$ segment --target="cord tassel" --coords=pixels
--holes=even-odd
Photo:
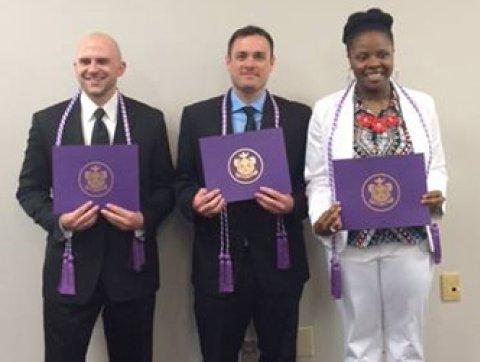
[[[289,248],[289,244],[287,235],[285,231],[277,231],[276,237],[277,255],[277,268],[281,270],[288,270],[291,266]]]
[[[433,223],[432,225],[428,226],[430,230],[430,234],[433,246],[433,250],[431,250],[431,251],[433,258],[435,264],[440,264],[442,257],[442,253],[440,237],[440,232],[439,227],[437,223]]]
[[[331,279],[331,293],[334,299],[340,299],[341,297],[341,287],[342,283],[341,278],[341,270],[339,261],[337,257],[332,257],[330,265],[331,271],[330,277]]]
[[[136,272],[140,272],[142,268],[142,267],[145,263],[145,256],[144,245],[143,241],[133,236],[132,245],[131,255],[132,259],[132,269],[136,271]]]
[[[73,265],[74,258],[71,252],[70,248],[65,247],[65,250],[62,257],[62,265],[60,282],[57,289],[60,294],[65,295],[76,295],[75,285],[75,281],[74,264]]]

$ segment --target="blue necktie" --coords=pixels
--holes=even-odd
[[[256,125],[254,117],[254,115],[256,111],[254,107],[250,106],[246,106],[242,108],[243,112],[246,114],[247,120],[246,125],[244,131],[246,132],[251,131],[255,131],[256,129]]]

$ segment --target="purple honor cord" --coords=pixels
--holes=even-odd
[[[72,239],[68,238],[65,242],[64,251],[62,258],[62,265],[60,281],[57,289],[60,294],[65,295],[76,295],[75,281],[74,258],[72,250]],[[144,242],[134,236],[132,242],[132,248],[131,252],[132,260],[132,269],[138,272],[140,271],[145,262]],[[72,110],[74,105],[80,97],[81,92],[79,89],[71,99],[61,118],[57,131],[55,145],[56,147],[60,147],[63,133],[67,119]],[[127,145],[131,145],[131,135],[127,117],[126,108],[123,97],[119,92],[118,94],[118,98],[120,106],[126,139]]]
[[[432,223],[431,225],[427,226],[427,232],[430,245],[430,250],[435,264],[440,264],[442,258],[442,254],[440,236],[440,232],[439,227],[437,223]]]
[[[328,175],[331,194],[331,202],[333,205],[336,201],[335,187],[333,169],[333,138],[338,125],[338,121],[345,101],[348,95],[355,83],[353,80],[346,88],[338,104],[335,112],[330,135],[329,135],[327,147],[328,169]],[[335,299],[340,299],[342,286],[341,268],[338,251],[336,247],[336,235],[331,236],[332,252],[332,256],[330,262],[331,294]],[[427,175],[430,168],[433,156],[432,149],[432,141],[426,123],[420,110],[416,103],[404,88],[396,82],[395,83],[414,109],[418,116],[427,138],[429,149],[429,158],[428,160]],[[426,225],[431,252],[435,263],[440,263],[441,257],[441,252],[440,237],[438,224]]]
[[[60,281],[58,287],[58,292],[63,295],[76,295],[75,282],[75,278],[74,265],[73,263],[74,259],[72,251],[72,246],[71,239],[67,239],[65,243],[64,252],[62,258],[62,264]]]
[[[220,251],[218,256],[219,262],[219,293],[230,293],[234,291],[233,262],[230,252],[230,242],[228,226],[228,206],[220,213]],[[291,266],[288,237],[285,227],[283,216],[277,216],[276,241],[277,260],[276,264],[278,269],[283,270],[289,269]],[[226,92],[222,101],[222,135],[227,135],[227,98],[230,92]],[[280,118],[278,105],[272,95],[268,93],[274,109],[274,122],[275,128],[279,127]]]
[[[336,199],[334,183],[333,164],[333,152],[332,148],[334,134],[337,128],[340,114],[343,108],[343,105],[347,96],[354,84],[352,81],[347,87],[338,104],[335,113],[331,132],[328,141],[327,148],[328,170],[328,175],[331,194],[331,203],[334,204]],[[331,239],[332,251],[332,256],[330,262],[330,271],[331,295],[336,299],[341,299],[341,288],[342,284],[341,279],[341,269],[338,252],[336,248],[336,235],[334,234]]]

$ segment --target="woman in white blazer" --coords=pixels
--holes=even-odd
[[[327,247],[330,262],[333,293],[336,297],[344,327],[345,361],[380,362],[384,357],[388,361],[423,361],[422,331],[423,313],[429,292],[433,272],[430,253],[431,237],[429,228],[421,227],[351,231],[341,230],[341,205],[334,200],[332,160],[365,157],[376,157],[414,153],[424,153],[428,192],[418,201],[426,206],[435,218],[443,214],[447,177],[437,115],[433,99],[427,94],[402,87],[392,79],[394,47],[391,29],[394,18],[378,9],[371,9],[366,12],[353,13],[344,28],[343,40],[355,79],[346,89],[323,98],[316,103],[309,126],[305,173],[310,217],[314,233]]]

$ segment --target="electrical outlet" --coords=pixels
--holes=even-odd
[[[441,296],[443,301],[460,301],[461,297],[460,282],[460,274],[457,272],[443,272],[440,277],[441,281]]]
[[[313,340],[314,340],[313,336],[314,334],[313,330],[313,326],[307,326],[305,327],[300,327],[298,331],[297,340],[297,356],[302,357],[314,357],[314,344]]]

